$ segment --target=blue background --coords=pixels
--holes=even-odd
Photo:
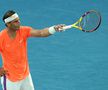
[[[108,39],[108,26],[107,22],[108,14],[108,0],[27,0],[1,0],[0,3],[0,30],[4,29],[6,27],[5,26],[2,20],[2,17],[5,12],[10,9],[14,10],[19,14],[21,21],[22,25],[25,25],[30,26],[34,28],[40,29],[54,25],[63,23],[64,24],[69,24],[73,23],[85,12],[92,9],[100,11],[102,16],[102,23],[100,27],[96,32],[90,33],[85,33],[75,29],[71,29],[67,31],[61,33],[57,33],[49,37],[45,38],[32,38],[28,39],[28,55],[30,68],[34,84],[36,90],[108,90]],[[0,58],[0,63],[2,66],[2,61]],[[1,89],[1,85],[0,84],[0,90],[3,90]]]

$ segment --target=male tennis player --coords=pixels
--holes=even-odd
[[[25,26],[20,26],[20,19],[18,15],[15,11],[11,10],[10,10],[6,12],[3,17],[3,20],[6,26],[6,28],[0,32],[0,52],[2,57],[3,63],[2,69],[1,67],[0,70],[0,76],[4,76],[0,78],[2,79],[1,80],[2,86],[4,90],[34,90],[34,88],[30,72],[28,63],[27,52],[27,39],[30,37],[45,37],[49,36],[53,34],[57,31],[61,31],[58,29],[62,29],[64,25],[57,25],[47,28],[46,28],[42,30],[38,30],[31,28],[33,27]]]

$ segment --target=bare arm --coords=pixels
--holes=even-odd
[[[49,32],[49,30],[50,29],[46,28],[41,30],[32,29],[31,32],[30,32],[32,37],[46,37],[51,35]]]
[[[59,25],[58,25],[51,27],[40,30],[34,29],[30,30],[32,31],[30,32],[32,37],[47,37],[55,33],[56,31],[59,32],[62,27],[63,29],[63,26],[65,25],[61,24]]]

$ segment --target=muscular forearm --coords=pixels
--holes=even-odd
[[[40,36],[43,37],[47,37],[51,35],[53,35],[49,32],[49,28],[44,28],[46,29],[40,30]]]
[[[40,30],[32,29],[31,32],[31,36],[34,37],[47,37],[51,35],[49,32],[49,28],[47,28]]]
[[[59,32],[60,30],[64,25],[58,25],[54,26],[40,30],[32,29],[31,32],[31,36],[34,37],[46,37],[51,35],[55,33],[56,31]]]

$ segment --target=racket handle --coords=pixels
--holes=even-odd
[[[63,30],[64,32],[64,30],[72,28],[72,25],[68,25],[66,26],[65,26],[61,29],[58,30]]]

